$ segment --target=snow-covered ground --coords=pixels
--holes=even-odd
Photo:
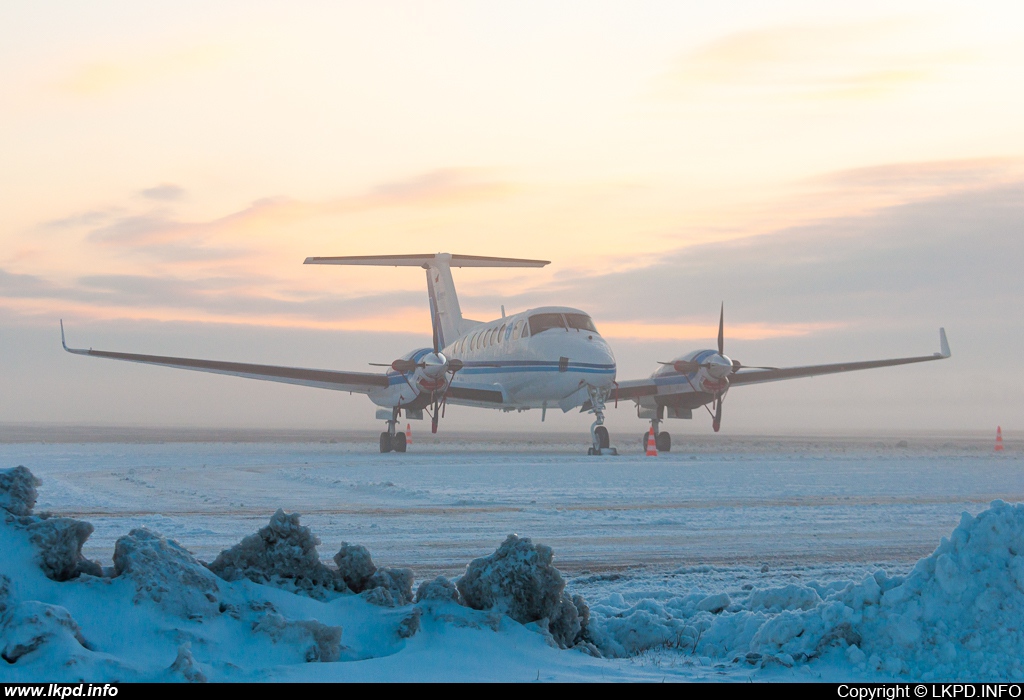
[[[0,443],[0,469],[23,464],[42,480],[36,510],[90,522],[96,527],[83,550],[85,557],[111,567],[115,541],[137,527],[156,531],[207,562],[264,526],[278,508],[302,514],[301,522],[321,538],[320,557],[328,564],[343,541],[366,546],[378,566],[412,568],[418,583],[441,575],[457,579],[472,559],[490,554],[512,532],[550,546],[570,594],[582,594],[592,610],[590,640],[607,659],[553,647],[536,628],[454,605],[454,612],[423,611],[419,632],[403,639],[394,631],[415,607],[382,608],[350,593],[318,601],[247,581],[218,584],[221,603],[245,613],[188,620],[126,594],[123,578],[53,582],[28,565],[29,549],[3,564],[19,598],[67,609],[93,650],[78,664],[84,677],[162,678],[188,640],[193,665],[211,679],[610,679],[643,678],[802,679],[949,678],[1019,678],[1024,650],[1024,560],[1013,551],[1024,530],[1024,509],[988,506],[991,501],[1024,502],[1024,462],[1015,449],[995,456],[984,443],[937,438],[898,440],[724,438],[714,443],[696,440],[656,459],[643,457],[637,436],[618,459],[587,458],[576,443],[549,437],[526,442],[509,437],[421,439],[407,455],[379,455],[369,441],[326,443]],[[289,645],[252,633],[263,601],[270,601],[283,618],[341,626],[344,651],[338,663],[302,664],[301,641]],[[0,664],[0,678],[78,677],[49,667],[67,649],[58,645],[35,663]],[[22,547],[17,534],[5,531],[4,549]],[[960,525],[946,551],[928,557]],[[110,615],[132,621],[111,632]],[[138,635],[155,639],[136,650]]]

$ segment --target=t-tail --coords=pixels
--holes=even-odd
[[[422,267],[426,273],[435,349],[440,350],[466,332],[475,322],[463,318],[451,271],[451,267],[542,267],[548,265],[550,261],[438,253],[429,254],[366,256],[308,257],[304,264],[392,266]]]

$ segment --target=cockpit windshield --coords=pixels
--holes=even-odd
[[[565,329],[566,327],[561,313],[541,313],[529,317],[530,336],[535,336],[540,333],[552,329]]]
[[[598,332],[592,320],[588,315],[579,313],[566,313],[565,317],[568,323],[569,328],[596,333]]]

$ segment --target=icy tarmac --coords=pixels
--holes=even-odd
[[[596,613],[595,640],[649,672],[669,664],[685,677],[743,677],[750,665],[719,665],[748,648],[776,648],[742,630],[782,611],[772,624],[783,627],[788,610],[816,621],[828,635],[845,628],[826,600],[849,582],[862,582],[842,595],[860,629],[871,629],[871,615],[856,612],[890,587],[961,524],[961,513],[980,514],[994,500],[1024,502],[1024,464],[1014,443],[1001,455],[992,454],[989,441],[980,437],[814,438],[703,437],[677,441],[675,452],[644,458],[637,437],[615,436],[625,453],[617,458],[594,458],[581,454],[578,436],[542,436],[524,439],[498,435],[415,437],[410,453],[379,455],[364,435],[323,443],[301,435],[176,434],[121,436],[122,442],[62,442],[52,433],[47,442],[0,443],[0,468],[24,464],[43,481],[36,509],[92,522],[97,530],[85,544],[84,556],[109,566],[115,541],[137,526],[157,531],[206,562],[265,525],[277,508],[297,512],[322,542],[319,554],[327,563],[342,541],[366,545],[378,566],[412,567],[418,584],[439,574],[457,578],[471,559],[489,554],[512,532],[550,546],[572,593],[582,593]],[[864,679],[895,672],[923,678],[933,661],[919,662],[901,652],[888,658],[878,643],[879,656],[869,659],[846,655],[846,671],[831,665],[831,677]],[[925,603],[961,579],[932,562],[919,596]],[[779,673],[820,672],[823,666],[790,666],[797,632],[786,631],[778,645]],[[718,638],[694,636],[716,596],[721,596],[731,615],[719,616]],[[946,671],[963,676],[970,639]],[[980,676],[1001,678],[1020,669],[1002,662]],[[898,618],[886,618],[884,637],[902,633]],[[924,619],[912,607],[906,619]],[[889,578],[870,575],[883,568]],[[200,437],[219,441],[182,442]],[[854,650],[852,637],[841,642]]]
[[[774,577],[848,577],[875,570],[902,571],[933,550],[965,511],[976,514],[994,500],[1024,502],[1024,465],[1014,447],[999,457],[982,438],[911,438],[904,447],[897,438],[801,438],[697,437],[654,459],[642,456],[638,439],[616,436],[625,453],[617,458],[590,458],[581,452],[578,436],[450,435],[417,440],[406,455],[381,455],[364,435],[336,442],[226,442],[230,438],[253,439],[253,433],[216,435],[220,442],[0,443],[0,466],[26,465],[45,482],[37,508],[89,521],[97,528],[84,549],[85,556],[109,565],[115,539],[141,525],[171,537],[206,561],[260,527],[278,507],[295,512],[322,538],[327,559],[342,540],[364,544],[383,565],[413,567],[419,578],[460,575],[468,560],[489,552],[512,531],[553,547],[560,570],[586,580],[672,578],[684,589],[710,574],[692,571],[710,565],[724,585],[764,573]],[[120,438],[154,439],[126,431]],[[184,439],[210,436],[183,432]]]

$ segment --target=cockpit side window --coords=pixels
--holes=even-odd
[[[523,319],[520,319],[515,322],[512,334],[511,339],[516,340],[520,338],[521,333],[524,323]]]
[[[566,313],[565,317],[568,323],[569,328],[596,333],[598,332],[591,318],[587,314],[573,313]]]
[[[542,313],[529,317],[529,323],[530,335],[534,336],[545,331],[553,329],[565,329],[566,327],[561,313]]]

